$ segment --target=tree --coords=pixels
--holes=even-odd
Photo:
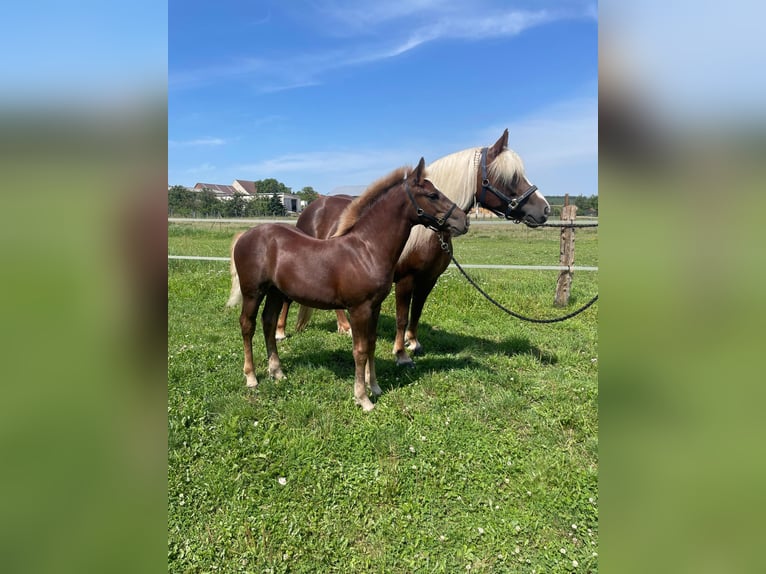
[[[231,199],[223,202],[222,206],[222,212],[225,217],[241,217],[245,215],[247,204],[242,193],[235,192]]]
[[[268,214],[268,208],[269,198],[257,196],[246,203],[245,216],[252,217],[264,216]]]
[[[283,204],[275,192],[270,198],[268,202],[268,215],[277,216],[285,216],[285,209]]]
[[[183,186],[179,185],[173,185],[168,191],[168,216],[190,216],[195,210],[195,201],[196,197],[195,193]]]
[[[277,194],[291,193],[291,189],[280,182],[273,178],[268,178],[268,179],[256,181],[255,184],[258,194],[270,195]]]
[[[220,217],[221,213],[222,207],[220,202],[212,190],[206,188],[197,194],[197,199],[196,203],[197,211],[196,215],[203,216],[211,216]]]
[[[574,197],[574,203],[582,214],[598,214],[598,195],[593,195],[588,197],[581,195]]]
[[[307,205],[318,198],[319,194],[310,186],[305,186],[297,194],[301,199],[301,200],[305,201]]]

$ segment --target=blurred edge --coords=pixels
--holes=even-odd
[[[0,171],[2,175],[0,245],[3,260],[2,319],[3,399],[0,403],[0,491],[0,551],[5,572],[145,572],[166,569],[166,307],[167,41],[167,4],[140,2],[74,8],[46,2],[8,7],[1,49],[12,58],[0,95]],[[57,62],[75,62],[70,75],[65,64],[46,76]]]
[[[760,75],[746,63],[763,59],[763,49],[750,22],[763,21],[750,11],[757,5],[680,2],[672,5],[601,2],[599,65],[599,189],[601,213],[600,382],[600,566],[604,572],[761,572],[760,548],[766,465],[763,453],[764,422],[758,410],[764,395],[760,362],[764,347],[763,242],[760,231],[766,185],[766,91]],[[733,42],[713,40],[721,32]]]

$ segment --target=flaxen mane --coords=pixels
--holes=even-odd
[[[427,166],[428,178],[443,194],[456,203],[459,208],[468,212],[473,206],[480,166],[481,147],[474,147],[450,154],[433,162]],[[506,147],[488,166],[488,175],[507,184],[512,183],[514,178],[525,177],[524,166],[521,158],[516,152]],[[420,250],[433,236],[433,232],[422,226],[416,226],[412,230],[401,258],[408,257],[411,252]]]
[[[353,226],[366,211],[370,207],[385,193],[395,185],[403,180],[408,173],[412,171],[412,168],[406,166],[397,169],[391,173],[381,178],[370,185],[363,194],[352,201],[344,210],[341,214],[339,219],[339,223],[336,232],[330,237],[336,237],[341,236],[349,232]]]

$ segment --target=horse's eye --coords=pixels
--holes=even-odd
[[[437,192],[432,192],[428,194],[428,198],[432,200],[434,200],[438,199],[439,196]]]

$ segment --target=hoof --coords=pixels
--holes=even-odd
[[[415,368],[415,363],[405,352],[400,355],[398,353],[396,360],[396,365],[399,367]]]
[[[275,340],[278,342],[285,340],[287,337],[287,336],[284,332],[280,333],[279,332],[275,334]]]
[[[419,356],[424,353],[422,345],[416,341],[415,342],[409,341],[407,347],[408,351],[414,355]]]
[[[377,397],[381,395],[382,394],[382,390],[377,384],[375,385],[370,387],[370,391],[372,395]]]
[[[360,406],[361,406],[363,411],[368,412],[374,410],[374,405],[367,396],[361,399],[355,398],[355,403]]]
[[[269,374],[273,379],[277,380],[281,380],[285,378],[285,376],[283,372],[280,367],[280,369],[270,370]]]
[[[258,383],[257,379],[253,376],[254,377],[247,377],[246,384],[247,388],[253,388],[257,387]]]

